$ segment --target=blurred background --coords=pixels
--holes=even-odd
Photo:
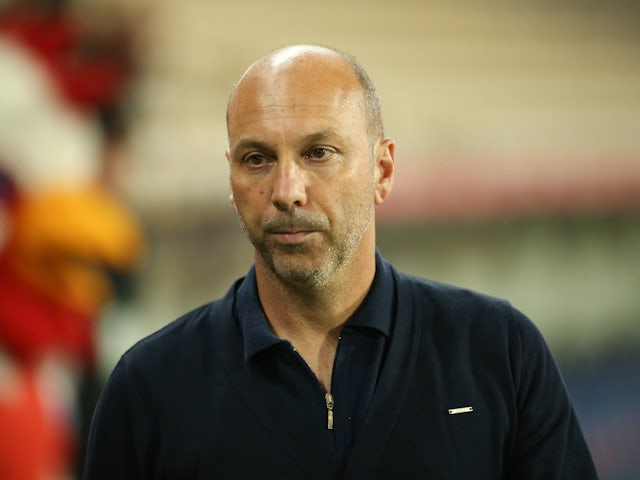
[[[222,295],[234,279],[244,274],[251,264],[251,251],[229,206],[224,112],[232,86],[248,65],[270,50],[292,43],[311,42],[339,48],[355,55],[369,72],[381,95],[387,134],[397,141],[397,171],[394,192],[378,212],[378,248],[399,270],[509,299],[539,326],[549,343],[564,375],[602,480],[640,479],[640,211],[640,4],[630,0],[518,0],[411,0],[355,2],[159,0],[7,1],[0,3],[0,479],[77,479],[88,421],[102,383],[121,354],[135,342],[190,309]]]

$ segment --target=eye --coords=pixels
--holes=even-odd
[[[268,157],[259,153],[252,153],[245,155],[242,159],[242,163],[252,168],[257,168],[262,167],[271,163],[273,161]]]
[[[306,159],[317,160],[324,160],[329,158],[334,152],[334,151],[328,148],[324,147],[315,147],[306,152],[304,156]]]

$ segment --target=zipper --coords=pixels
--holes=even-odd
[[[334,413],[333,411],[334,403],[333,397],[330,392],[325,394],[325,399],[327,411],[327,426],[328,430],[333,430],[333,429],[334,417],[333,419]]]
[[[334,430],[334,400],[332,394],[326,391],[325,396],[325,401],[327,412],[327,430]],[[306,362],[293,345],[291,345],[291,349],[307,371],[315,380],[320,390],[324,392],[324,388],[315,375]],[[337,349],[340,345],[341,336],[338,339],[338,344]]]

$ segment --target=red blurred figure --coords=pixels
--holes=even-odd
[[[132,72],[122,35],[94,37],[61,2],[32,2],[12,4],[0,17],[0,113],[0,160],[0,478],[15,480],[54,480],[70,477],[80,445],[78,391],[82,379],[95,377],[95,328],[104,306],[116,295],[117,279],[132,273],[139,258],[143,241],[140,227],[133,213],[111,192],[104,178],[108,150],[123,132],[119,118],[122,96]]]

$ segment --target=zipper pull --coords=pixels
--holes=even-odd
[[[327,427],[329,430],[333,430],[333,410],[334,402],[331,393],[326,393],[325,395],[325,399],[327,411]]]

